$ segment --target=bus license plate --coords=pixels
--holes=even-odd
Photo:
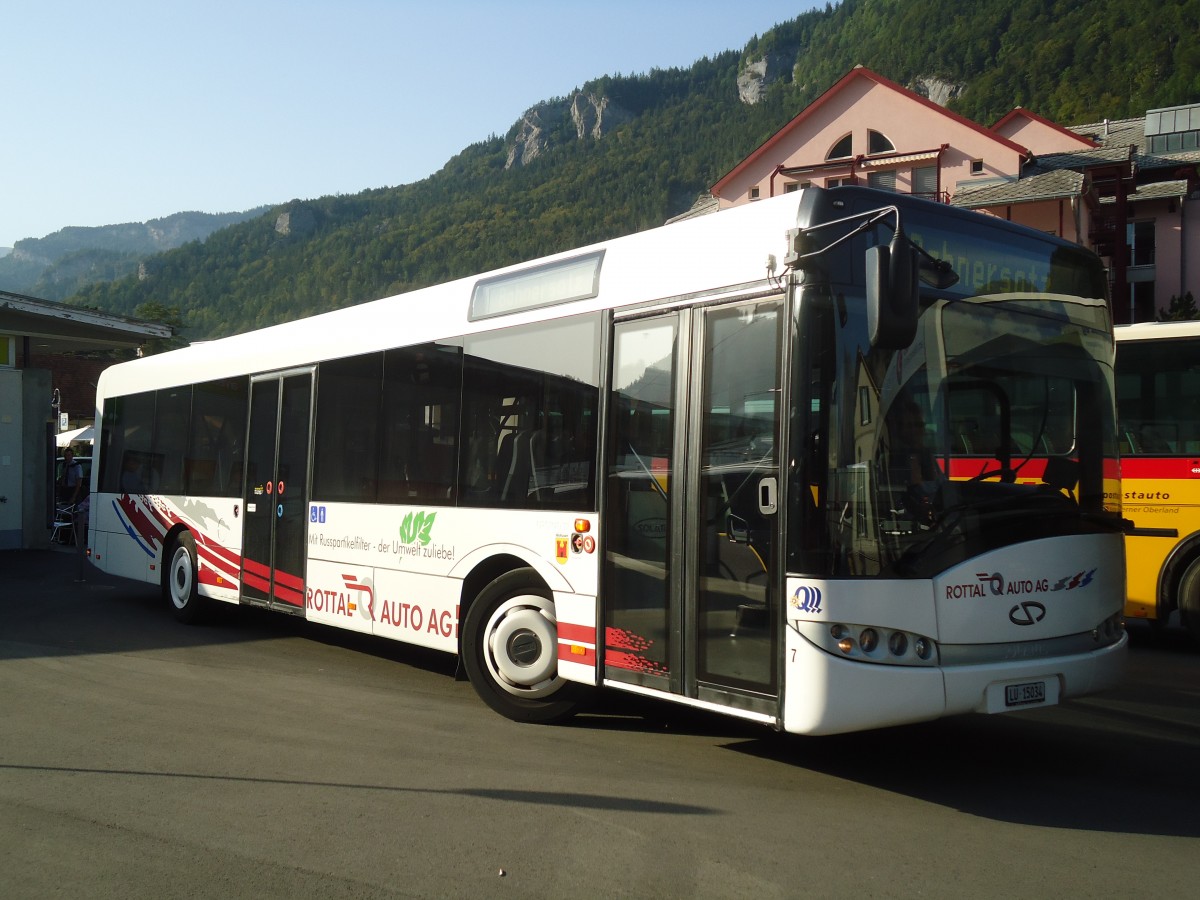
[[[1046,686],[1044,681],[1005,685],[1005,706],[1010,707],[1046,702]]]

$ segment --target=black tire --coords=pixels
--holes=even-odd
[[[1190,562],[1180,579],[1177,599],[1181,622],[1191,633],[1194,640],[1200,642],[1200,556]]]
[[[195,624],[203,620],[207,611],[207,600],[198,594],[197,558],[194,537],[187,531],[182,531],[170,547],[163,576],[163,593],[170,605],[173,613],[178,620],[190,624]]]
[[[574,714],[579,705],[580,686],[564,681],[557,673],[557,626],[551,594],[532,569],[524,568],[506,573],[487,585],[470,605],[464,620],[462,651],[463,663],[472,686],[487,705],[504,716],[517,722],[547,724],[565,720]]]

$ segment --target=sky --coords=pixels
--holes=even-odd
[[[410,183],[430,175],[466,146],[506,132],[525,110],[606,74],[636,75],[657,68],[683,67],[733,48],[816,5],[805,0],[515,0],[506,4],[481,0],[168,0],[0,0],[3,90],[0,96],[0,248],[70,226],[93,226],[145,221],[183,211],[224,212]]]

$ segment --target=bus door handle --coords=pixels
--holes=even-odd
[[[777,477],[769,476],[760,480],[758,487],[758,500],[759,512],[764,515],[772,515],[776,513],[778,508],[777,504],[778,488]]]

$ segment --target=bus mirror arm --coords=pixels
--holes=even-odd
[[[935,257],[918,244],[909,242],[917,254],[918,270],[918,276],[921,282],[940,290],[947,290],[959,281],[959,276],[948,261]]]
[[[906,238],[897,206],[889,206],[805,228],[792,229],[788,233],[788,251],[783,260],[789,269],[806,270],[818,256],[890,218],[894,222],[891,240],[887,246],[877,245],[866,250],[865,262],[868,332],[871,345],[883,349],[902,349],[910,345],[916,334],[920,279],[939,287],[947,287],[958,280],[950,266],[927,253]],[[819,249],[814,249],[813,233],[819,229],[854,223],[851,228]]]

